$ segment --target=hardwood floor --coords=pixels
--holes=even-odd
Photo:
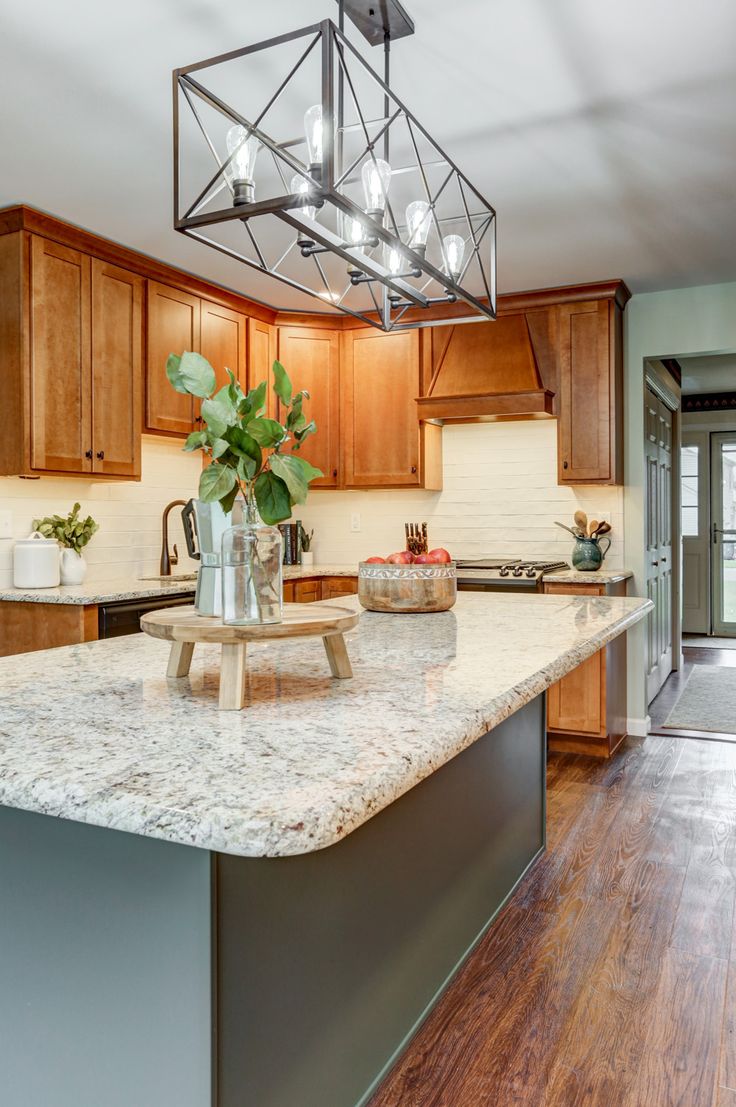
[[[667,736],[628,740],[607,763],[569,754],[549,755],[548,849],[466,963],[370,1103],[370,1107],[583,1107],[736,1107],[736,745]]]

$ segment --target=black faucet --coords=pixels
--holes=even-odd
[[[160,562],[160,576],[171,576],[171,567],[178,564],[178,551],[175,543],[173,547],[173,554],[170,555],[168,545],[168,517],[172,508],[179,505],[185,507],[187,502],[183,500],[174,500],[165,507],[162,518],[162,546]]]

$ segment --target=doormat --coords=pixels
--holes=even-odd
[[[664,726],[669,728],[700,731],[709,731],[736,735],[736,668],[728,667],[695,665]]]
[[[683,647],[711,648],[716,649],[727,649],[736,650],[736,638],[692,635],[684,635],[682,641]]]

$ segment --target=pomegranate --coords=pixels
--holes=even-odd
[[[431,563],[450,563],[452,560],[451,556],[447,550],[443,548],[435,548],[428,553],[427,557]]]
[[[382,557],[378,556],[373,556],[366,559],[366,564],[386,564],[386,559]]]
[[[386,559],[386,562],[390,564],[412,564],[414,561],[414,555],[409,551],[405,550],[390,554]]]

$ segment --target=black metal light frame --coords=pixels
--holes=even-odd
[[[453,322],[483,321],[496,318],[496,212],[422,126],[331,20],[325,21],[173,71],[174,178],[173,183],[175,229],[301,291],[319,297],[321,293],[278,270],[283,259],[268,265],[253,227],[259,215],[274,215],[295,229],[298,243],[312,246],[302,252],[307,266],[313,259],[325,287],[321,294],[335,297],[318,258],[327,250],[346,260],[354,284],[367,284],[373,306],[365,311],[350,307],[340,299],[331,306],[385,331],[431,326],[445,321],[430,314],[425,321],[415,310],[441,303],[463,302],[469,309],[466,315],[452,315]],[[417,163],[409,168],[419,173],[430,216],[441,244],[442,234],[435,208],[446,187],[453,181],[463,204],[455,220],[464,219],[471,249],[456,280],[427,260],[422,250],[413,249],[400,239],[399,225],[387,198],[386,225],[366,218],[366,212],[339,189],[368,156],[376,160],[375,148],[381,140],[387,150],[391,124],[405,119]],[[202,210],[227,185],[226,172],[235,154],[222,161],[197,109],[199,103],[207,104],[231,124],[240,124],[270,152],[284,188],[282,195],[212,210]],[[212,68],[299,39],[308,40],[302,54],[258,116],[250,120],[207,88],[198,77]],[[304,139],[277,141],[259,126],[270,108],[284,93],[295,74],[315,49],[321,50],[322,164],[313,170],[292,152]],[[180,109],[183,103],[190,109],[218,168],[193,201],[182,211],[181,176]],[[307,202],[321,208],[326,204],[370,227],[371,241],[399,251],[406,262],[406,272],[396,275],[357,245],[351,245],[317,219],[310,220],[301,209]],[[350,76],[348,58],[362,67],[383,92],[385,117],[380,130],[371,137]],[[363,152],[346,167],[342,163],[342,141],[346,87],[358,114],[366,142]],[[207,227],[240,220],[256,257],[207,237]],[[290,192],[284,170],[301,175],[309,184],[309,198]],[[431,191],[424,165],[447,166],[442,185]],[[483,290],[478,296],[461,283],[473,261],[475,274],[480,273]],[[417,140],[419,136],[436,154],[431,163],[421,157]],[[420,287],[408,282],[420,273],[425,282]],[[432,283],[442,294],[433,296],[424,290]],[[386,74],[388,79],[388,39],[386,45]]]

